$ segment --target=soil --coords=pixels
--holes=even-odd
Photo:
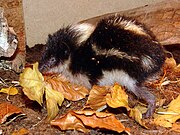
[[[9,135],[18,130],[22,128],[27,128],[25,129],[29,130],[29,135],[44,135],[44,134],[48,135],[52,134],[53,135],[65,134],[70,135],[70,134],[75,135],[83,135],[85,134],[77,131],[62,131],[57,127],[52,126],[45,120],[47,115],[47,111],[46,110],[45,105],[42,107],[36,102],[30,100],[23,94],[22,89],[19,85],[18,88],[19,92],[17,95],[9,97],[9,101],[7,99],[7,94],[4,94],[0,93],[0,103],[5,102],[9,102],[12,104],[18,107],[22,108],[24,114],[25,112],[26,116],[27,117],[20,117],[15,120],[9,124],[7,125],[0,125],[0,131],[1,129],[3,135]],[[169,129],[164,128],[160,127],[151,127],[150,129],[146,129],[142,127],[138,124],[132,119],[127,116],[125,111],[116,109],[114,110],[108,110],[111,112],[115,114],[116,116],[125,126],[130,128],[132,134],[137,135],[143,134],[146,135],[166,135],[164,134],[175,135],[180,134]],[[180,91],[180,87],[179,83],[177,84],[171,84],[166,86],[161,89],[153,90],[152,91],[158,98],[162,98],[166,99],[166,103],[164,104],[168,104],[171,100],[179,95]],[[36,45],[35,47],[31,48],[26,48],[27,52],[27,56],[26,58],[27,64],[33,63],[37,61],[40,57],[41,54],[44,47],[43,45]],[[65,101],[61,107],[60,106],[60,111],[57,117],[62,116],[60,115],[64,114],[70,110],[80,110],[84,105],[87,99],[83,99],[83,100],[76,102],[71,102],[71,106],[67,108],[66,106],[71,101]],[[19,79],[19,74],[15,73],[14,71],[6,70],[0,70],[0,75],[1,79],[5,81],[8,87],[9,86],[10,86],[12,81],[18,81]],[[173,53],[177,62],[180,62],[179,53],[180,55],[180,49],[178,45],[173,45],[169,46],[166,46],[167,49]],[[110,131],[104,130],[94,129],[89,132],[91,133],[85,133],[88,135],[88,134],[107,135],[116,134],[118,133]],[[130,100],[129,101],[131,105],[136,103],[138,102],[130,93],[129,96]],[[5,87],[4,85],[0,84],[0,88]],[[127,133],[123,133],[121,134],[125,134]]]

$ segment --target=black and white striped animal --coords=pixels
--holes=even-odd
[[[164,62],[165,58],[164,52],[162,47],[155,38],[155,37],[150,31],[146,29],[144,25],[130,18],[118,15],[114,15],[103,19],[98,22],[96,26],[86,23],[77,24],[69,26],[62,28],[53,34],[49,36],[46,44],[46,48],[39,63],[39,68],[41,72],[51,72],[60,73],[66,76],[71,82],[83,85],[90,89],[94,84],[101,85],[111,85],[117,82],[132,92],[138,97],[146,101],[148,105],[148,109],[144,117],[150,117],[154,113],[155,107],[155,96],[147,90],[147,88],[142,84],[146,81],[148,77],[152,76],[160,70]]]

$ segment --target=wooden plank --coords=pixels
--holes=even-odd
[[[125,11],[118,12],[106,14],[101,16],[96,17],[81,21],[80,23],[84,23],[84,22],[93,24],[94,25],[101,19],[108,16],[118,14],[127,16],[132,17],[136,19],[140,22],[145,24],[154,34],[158,40],[159,40],[162,45],[176,44],[180,44],[180,0],[165,0],[165,1],[158,3],[137,8]]]
[[[7,59],[11,61],[11,63],[12,69],[18,72],[20,72],[21,71],[23,66],[25,63],[25,47],[26,49],[25,40],[25,29],[24,24],[23,11],[22,0],[0,0],[0,7],[3,7],[4,9],[4,16],[6,17],[8,24],[8,25],[13,27],[15,32],[16,32],[18,39],[18,48],[14,56],[9,59]]]

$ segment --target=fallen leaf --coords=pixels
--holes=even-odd
[[[108,93],[106,96],[106,101],[109,106],[113,108],[124,107],[126,108],[129,113],[129,117],[133,118],[134,120],[142,126],[146,128],[148,127],[145,124],[145,123],[142,118],[142,114],[146,112],[147,110],[147,108],[142,106],[139,106],[139,105],[133,108],[130,108],[128,105],[128,96],[125,92],[123,88],[119,85],[118,84],[114,84],[113,88],[112,86],[111,89],[111,93]]]
[[[101,108],[105,105],[106,105],[106,95],[110,92],[107,87],[103,86],[98,86],[94,85],[92,89],[90,91],[87,102],[86,103],[86,107],[89,107],[94,110],[97,110]]]
[[[167,112],[172,112],[175,114],[171,115],[174,117],[167,118],[168,121],[172,123],[175,123],[179,118],[180,120],[180,94],[178,97],[170,102],[167,109]]]
[[[0,91],[0,92],[5,93],[9,95],[14,95],[18,94],[18,92],[17,88],[13,87],[8,87],[10,88],[2,88]]]
[[[161,107],[165,104],[166,99],[164,98],[162,99],[158,98],[156,102],[156,106]]]
[[[116,119],[114,115],[110,113],[99,112],[89,111],[70,111],[70,112],[66,114],[58,119],[51,121],[51,125],[59,126],[61,129],[62,130],[77,130],[82,132],[86,132],[90,131],[86,128],[90,127],[93,128],[100,128],[110,130],[112,130],[120,133],[124,131],[128,133],[129,133],[129,129],[124,127],[124,125],[120,123],[120,121]]]
[[[172,58],[166,58],[164,66],[164,69],[169,70],[170,70],[174,69],[177,65],[177,64],[174,58],[170,57]]]
[[[86,107],[89,107],[94,110],[99,110],[105,106],[106,104],[112,108],[124,107],[128,110],[130,109],[128,105],[128,96],[125,92],[123,88],[119,85],[118,84],[114,84],[114,86],[97,86],[93,86],[93,87],[90,92],[86,105]]]
[[[75,113],[74,111],[70,111],[70,112],[64,115],[58,119],[51,121],[51,125],[58,126],[60,126],[58,127],[62,130],[77,130],[83,132],[89,132],[89,129],[87,129],[81,120],[82,119],[79,119],[77,118]]]
[[[66,99],[73,101],[77,101],[82,99],[86,97],[89,93],[89,90],[85,88],[85,87],[70,83],[70,82],[61,75],[55,76],[45,76],[45,80],[50,84],[51,84],[51,85],[53,89],[58,91],[62,93]]]
[[[63,94],[62,94],[57,91],[53,90],[51,86],[49,85],[51,84],[47,84],[45,88],[46,95],[45,93],[46,98],[46,102],[48,114],[48,118],[49,120],[54,118],[58,113],[59,110],[58,105],[61,106],[62,102],[64,101],[64,97]]]
[[[177,77],[180,77],[180,64],[179,64],[174,68],[176,69],[174,69],[177,74],[178,72]]]
[[[19,108],[11,104],[4,102],[5,103],[1,103],[0,106],[1,110],[0,108],[0,124],[1,124],[5,123],[8,117],[14,114],[18,114],[16,115],[21,114],[22,114],[22,110]]]
[[[111,93],[108,93],[106,96],[106,101],[109,106],[113,108],[124,107],[128,110],[130,109],[128,105],[128,96],[125,92],[124,90],[120,85],[116,84],[111,88]]]
[[[28,130],[24,128],[19,129],[21,130],[15,131],[11,134],[14,135],[25,135],[29,134],[29,130]]]
[[[142,116],[143,112],[144,114],[144,110],[147,110],[147,108],[139,106],[137,106],[135,107],[130,109],[129,113],[129,117],[133,118],[134,120],[142,126],[146,128],[149,128],[145,125],[147,124],[143,121]]]
[[[23,88],[23,91],[26,96],[28,96],[29,99],[37,101],[41,106],[43,102],[43,99],[44,89],[45,85],[43,76],[38,70],[38,63],[34,63],[36,64],[33,64],[33,68],[28,67],[23,70],[23,73],[20,74],[20,79],[19,77],[20,84]]]
[[[29,99],[37,101],[41,106],[43,102],[43,97],[45,93],[45,95],[46,100],[48,115],[48,120],[54,118],[57,114],[59,110],[58,105],[60,106],[64,100],[64,97],[62,93],[53,89],[49,83],[44,81],[44,79],[43,75],[39,72],[38,67],[38,63],[34,63],[36,64],[33,64],[33,68],[31,68],[29,67],[24,70],[22,74],[20,74],[20,84],[23,88],[23,92],[27,95]]]
[[[180,119],[180,94],[176,99],[172,100],[168,106],[168,108],[163,111],[159,112],[161,111],[158,111],[159,115],[154,115],[156,116],[154,120],[154,123],[157,125],[165,127],[172,127],[175,122],[179,119]]]
[[[175,124],[172,125],[172,129],[170,129],[176,132],[179,132],[180,134],[180,124],[173,123]]]

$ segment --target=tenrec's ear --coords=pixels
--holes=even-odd
[[[54,43],[53,37],[50,33],[48,36],[47,44],[49,45],[53,45],[54,44],[53,41]]]

